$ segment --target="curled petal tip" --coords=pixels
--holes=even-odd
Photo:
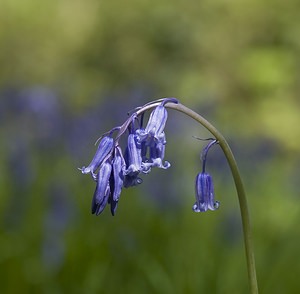
[[[197,203],[195,203],[192,208],[194,212],[200,212],[200,210],[197,205]]]
[[[80,170],[82,174],[87,174],[91,172],[90,168],[88,167],[83,166],[82,168],[78,168],[78,170]]]
[[[91,173],[92,179],[97,182],[97,174],[92,172]]]
[[[214,206],[215,209],[218,209],[220,206],[220,202],[219,201],[215,201]]]
[[[168,169],[170,166],[171,168],[171,166],[170,162],[166,161],[165,162],[162,168],[164,169]]]

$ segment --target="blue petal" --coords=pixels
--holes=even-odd
[[[141,152],[141,146],[137,141],[136,135],[134,134],[129,134],[127,148],[125,154],[125,160],[127,161],[128,167],[124,172],[125,175],[132,175],[130,176],[136,175],[140,172],[141,168],[142,161]]]
[[[110,206],[111,214],[114,216],[115,215],[118,204],[118,201],[111,200]]]
[[[102,213],[102,212],[106,206],[107,205],[110,194],[110,190],[109,186],[108,186],[105,194],[103,199],[101,203],[97,204],[96,214],[97,216]]]

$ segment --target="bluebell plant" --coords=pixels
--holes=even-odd
[[[233,176],[239,201],[244,237],[245,250],[247,263],[248,275],[251,293],[258,293],[253,245],[251,235],[250,220],[245,192],[238,168],[232,152],[227,142],[221,133],[210,123],[200,115],[182,104],[175,98],[163,98],[148,103],[131,111],[126,120],[121,126],[115,127],[108,132],[104,134],[99,138],[100,142],[93,158],[89,165],[80,169],[83,174],[90,174],[92,178],[96,183],[96,187],[92,201],[92,206],[91,210],[93,214],[99,215],[109,203],[112,215],[115,215],[122,189],[138,185],[142,183],[142,175],[151,172],[152,168],[167,169],[172,165],[164,159],[165,155],[166,142],[165,127],[168,116],[167,108],[176,110],[185,114],[199,123],[209,131],[214,136],[201,152],[202,170],[197,175],[195,181],[195,191],[196,201],[192,208],[196,212],[205,212],[208,210],[216,210],[220,204],[215,198],[213,182],[212,176],[206,171],[207,155],[211,147],[215,145],[219,145],[223,151],[227,160]],[[147,123],[144,127],[144,119],[145,113],[152,109]],[[121,145],[120,138],[124,136],[128,140],[124,149]]]
[[[177,104],[178,100],[174,98],[166,98],[161,100],[150,114],[149,119],[144,129],[143,127],[144,113],[143,109],[151,104],[150,102],[143,107],[139,108],[139,116],[135,110],[122,126],[114,128],[105,134],[101,138],[98,148],[90,164],[86,167],[80,169],[83,174],[90,173],[92,177],[96,182],[96,187],[92,203],[92,213],[98,215],[102,212],[107,204],[110,204],[112,216],[115,214],[122,188],[126,188],[143,183],[140,175],[149,173],[153,167],[168,169],[171,165],[168,161],[164,161],[166,141],[166,136],[164,131],[168,115],[165,103],[173,103]],[[196,190],[196,202],[193,207],[194,212],[204,212],[208,210],[216,210],[219,206],[219,202],[214,200],[214,190],[212,177],[205,172],[206,156],[210,147],[217,143],[217,140],[212,140],[203,150],[201,155],[202,165],[202,172],[197,175],[195,184]],[[123,153],[119,141],[122,135],[127,135],[127,145]],[[119,131],[114,140],[113,136],[114,131]]]

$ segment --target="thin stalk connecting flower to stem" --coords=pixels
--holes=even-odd
[[[166,107],[176,110],[185,114],[189,116],[195,120],[203,126],[212,133],[214,137],[218,140],[220,146],[223,151],[226,158],[230,167],[235,184],[238,196],[240,208],[244,238],[245,250],[247,262],[248,275],[250,286],[251,294],[255,294],[258,293],[258,289],[256,273],[255,261],[253,245],[251,230],[250,219],[248,208],[247,200],[244,187],[236,161],[228,143],[227,142],[224,137],[215,127],[199,114],[185,106],[179,103],[175,104],[167,103]]]

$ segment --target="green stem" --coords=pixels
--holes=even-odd
[[[258,294],[258,287],[257,283],[255,263],[254,252],[252,242],[251,230],[249,213],[248,208],[246,195],[236,161],[232,152],[227,142],[221,133],[211,124],[205,119],[197,113],[185,106],[181,104],[167,103],[166,107],[179,111],[189,116],[198,122],[211,132],[219,142],[219,144],[223,151],[225,155],[231,170],[234,180],[238,196],[240,208],[242,223],[244,238],[245,250],[247,263],[248,275],[250,286],[250,294]]]

